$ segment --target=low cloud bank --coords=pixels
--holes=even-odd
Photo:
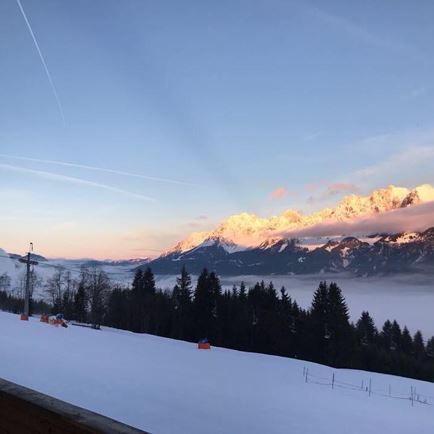
[[[327,221],[302,229],[281,232],[279,235],[289,237],[311,237],[328,236],[351,235],[365,235],[379,233],[395,233],[413,231],[422,231],[434,226],[434,201],[395,210],[384,213],[360,217],[349,221],[338,222],[334,221]]]

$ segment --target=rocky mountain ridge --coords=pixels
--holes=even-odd
[[[233,215],[226,219],[215,229],[209,232],[195,232],[162,255],[167,256],[187,252],[205,243],[218,239],[230,245],[229,252],[239,251],[257,247],[268,240],[276,237],[281,238],[280,233],[303,229],[324,222],[339,222],[350,221],[358,217],[378,214],[427,202],[434,201],[434,188],[427,184],[411,189],[391,185],[386,188],[377,190],[366,196],[361,196],[354,194],[344,197],[335,208],[326,208],[309,215],[304,215],[297,211],[290,209],[286,210],[279,216],[272,216],[268,218],[259,217],[254,214],[244,213]]]

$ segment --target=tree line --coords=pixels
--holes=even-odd
[[[397,321],[386,321],[381,329],[377,329],[373,319],[368,312],[364,312],[355,324],[350,321],[347,304],[340,288],[336,283],[321,282],[314,293],[311,305],[308,309],[302,309],[290,296],[285,288],[276,289],[272,283],[259,282],[247,289],[243,282],[229,290],[223,290],[216,273],[203,269],[194,288],[188,271],[183,267],[172,291],[158,290],[151,268],[136,271],[131,287],[122,287],[112,283],[104,271],[96,268],[83,268],[78,279],[72,279],[69,273],[59,269],[47,282],[46,291],[52,313],[62,312],[66,318],[81,322],[90,322],[96,329],[100,325],[194,342],[206,338],[214,345],[238,350],[256,352],[302,359],[338,367],[361,369],[434,381],[434,336],[425,342],[419,330],[413,336],[406,327],[401,327]],[[3,308],[2,295],[0,291],[0,307]]]
[[[11,290],[11,277],[6,273],[0,274],[0,310],[1,310],[13,313],[21,313],[23,310],[23,298],[21,294],[15,294]],[[30,302],[30,309],[33,313],[40,314],[46,312],[50,309],[50,305],[43,300],[33,300],[31,297]]]

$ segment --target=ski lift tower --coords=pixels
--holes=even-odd
[[[24,311],[20,318],[23,320],[28,320],[29,316],[30,302],[30,284],[31,266],[37,265],[39,263],[31,258],[33,250],[33,244],[31,241],[29,251],[25,257],[19,259],[19,261],[26,264],[26,284],[24,302]]]

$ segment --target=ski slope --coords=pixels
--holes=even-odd
[[[349,370],[336,370],[320,365],[292,359],[214,348],[209,351],[196,349],[195,344],[147,335],[142,335],[106,328],[99,331],[79,327],[59,328],[32,320],[28,322],[20,321],[16,315],[0,312],[0,377],[20,384],[157,434],[181,433],[192,434],[282,433],[309,434],[351,434],[406,433],[413,432],[430,434],[434,433],[434,406],[415,402],[413,407],[408,397],[413,386],[420,396],[434,404],[434,384],[392,376]],[[343,384],[365,385],[372,380],[372,395],[357,388],[346,388]],[[329,384],[333,371],[336,381],[334,390]],[[306,367],[309,371],[308,383],[302,373]],[[389,385],[393,395],[403,399],[387,397]]]

